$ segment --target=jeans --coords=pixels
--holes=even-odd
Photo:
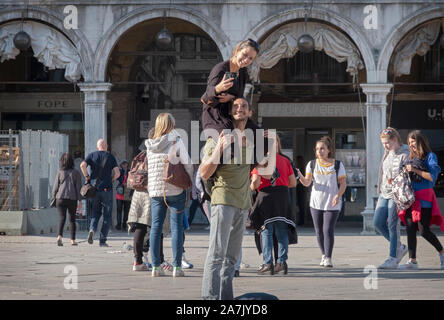
[[[396,258],[397,254],[397,250],[400,246],[400,224],[397,211],[396,205],[392,199],[386,199],[381,196],[379,196],[374,216],[374,223],[375,227],[379,233],[385,237],[390,243],[390,257]]]
[[[288,258],[288,247],[289,243],[288,234],[288,224],[282,221],[275,221],[266,225],[262,233],[263,258],[265,264],[273,264],[273,258],[272,254],[273,248],[273,234],[275,234],[278,242],[278,252],[277,263],[284,263]]]
[[[183,252],[183,218],[186,200],[186,190],[182,194],[173,196],[166,196],[166,201],[170,208],[170,222],[172,237],[173,265],[175,267],[181,267],[182,256]],[[160,246],[162,230],[167,211],[167,207],[164,201],[164,197],[152,197],[151,202],[152,222],[150,234],[150,248],[153,267],[158,267],[161,263],[160,252]]]
[[[211,209],[210,236],[209,247],[205,264],[202,285],[202,297],[206,300],[233,300],[233,290],[232,283],[235,269],[235,265],[239,258],[248,210],[243,210],[234,207],[223,205],[213,205]]]
[[[199,201],[200,200],[192,200],[189,210],[189,214],[188,223],[190,227],[195,216],[197,209],[200,208],[203,210],[202,206]]]
[[[95,233],[97,230],[99,220],[103,212],[103,221],[101,230],[100,235],[100,244],[104,244],[107,240],[107,236],[112,223],[113,196],[112,190],[107,191],[97,191],[96,195],[91,199],[92,203],[92,211],[93,215],[91,220],[90,229]]]

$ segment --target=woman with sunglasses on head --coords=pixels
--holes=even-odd
[[[444,269],[444,250],[442,245],[436,236],[430,229],[431,224],[439,225],[442,231],[444,231],[444,220],[437,202],[436,196],[433,189],[441,169],[438,164],[437,157],[431,150],[429,143],[425,135],[420,130],[415,130],[409,133],[407,140],[410,151],[410,155],[405,165],[410,176],[413,189],[415,193],[415,201],[411,207],[406,210],[399,212],[399,217],[407,225],[407,232],[409,259],[407,263],[399,266],[399,269],[406,270],[414,270],[418,269],[418,265],[416,257],[416,245],[417,247],[416,234],[418,229],[422,237],[426,239],[438,251],[440,259],[441,269]]]
[[[257,56],[259,52],[259,46],[256,41],[249,39],[237,44],[229,60],[221,62],[214,66],[209,75],[206,90],[201,99],[203,106],[202,123],[203,129],[215,129],[219,133],[224,129],[233,129],[233,125],[229,113],[229,108],[234,99],[243,97],[245,88],[248,78],[247,66],[251,64]],[[248,120],[246,128],[250,128],[254,129],[258,127],[250,120]]]
[[[399,173],[401,165],[407,158],[409,154],[409,150],[407,145],[403,144],[398,131],[393,128],[389,127],[381,132],[380,137],[382,145],[384,148],[384,154],[380,165],[378,181],[378,192],[379,196],[374,215],[374,225],[378,232],[388,240],[390,244],[389,249],[389,256],[386,261],[379,266],[380,269],[396,269],[400,261],[407,252],[407,246],[402,244],[400,240],[400,225],[398,217],[396,205],[393,199],[392,180]]]

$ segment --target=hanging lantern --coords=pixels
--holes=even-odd
[[[165,28],[162,29],[162,30],[158,32],[155,38],[156,44],[156,46],[160,49],[164,50],[169,48],[172,46],[173,40],[173,35]]]
[[[298,47],[299,50],[304,53],[309,53],[313,51],[314,49],[314,40],[311,35],[307,34],[302,34],[304,35],[300,36],[297,43]]]
[[[27,50],[31,45],[31,39],[29,35],[24,31],[20,31],[15,35],[13,40],[14,44],[15,47],[20,50],[23,51]]]
[[[156,35],[155,39],[156,45],[159,49],[164,50],[171,48],[173,43],[173,36],[166,27],[166,13],[164,10],[163,23],[163,28]]]

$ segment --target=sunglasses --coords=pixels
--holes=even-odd
[[[384,129],[381,133],[381,135],[389,135],[393,134],[394,131],[391,129]]]

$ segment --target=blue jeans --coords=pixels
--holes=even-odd
[[[264,264],[272,264],[273,262],[272,251],[273,253],[273,233],[275,234],[278,242],[278,252],[277,263],[284,263],[288,258],[288,247],[289,243],[288,234],[288,226],[286,222],[280,221],[275,221],[266,225],[262,233],[262,241]]]
[[[100,244],[104,244],[107,240],[107,236],[112,223],[113,196],[112,190],[107,191],[97,191],[96,195],[91,199],[92,203],[92,217],[90,225],[90,230],[94,230],[94,234],[97,231],[98,223],[103,212],[103,221],[101,230],[100,235]]]
[[[390,243],[390,257],[396,258],[397,254],[397,250],[400,246],[400,225],[396,207],[396,205],[392,199],[386,199],[381,196],[379,196],[374,216],[374,223],[375,227],[379,233],[385,237]]]
[[[182,194],[174,196],[167,196],[166,200],[170,208],[170,222],[172,237],[173,265],[175,267],[181,267],[182,256],[183,252],[183,232],[184,212],[186,200],[186,190]],[[151,197],[151,206],[152,222],[150,234],[150,248],[153,267],[158,267],[161,263],[160,252],[160,244],[163,224],[166,216],[167,209],[168,209],[164,201],[164,197]]]

